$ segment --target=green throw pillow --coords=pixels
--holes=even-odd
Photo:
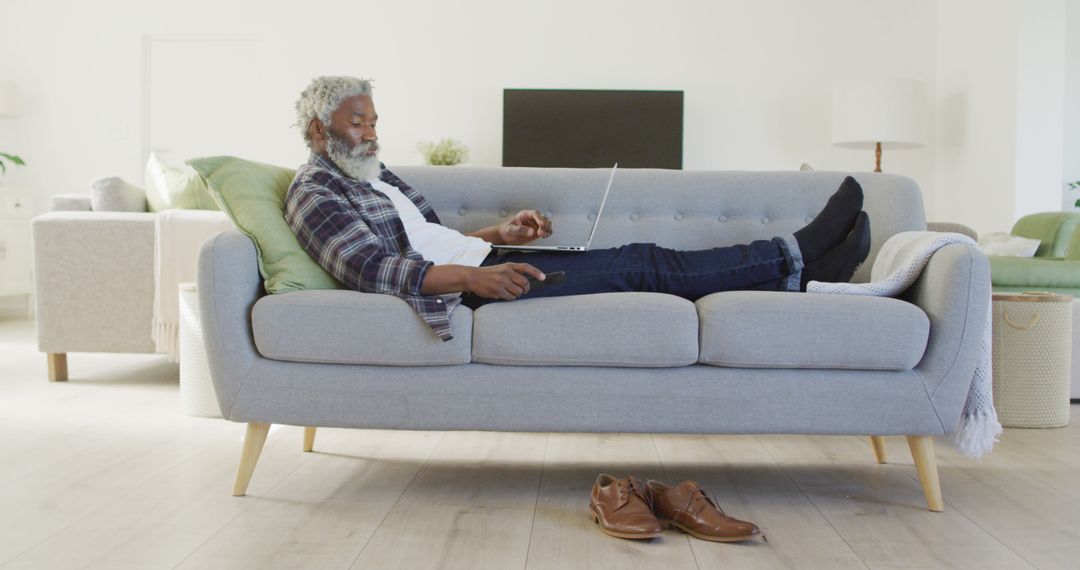
[[[284,218],[285,197],[296,170],[226,156],[193,159],[186,162],[202,177],[215,201],[241,231],[254,240],[259,256],[259,266],[266,291],[271,294],[308,289],[341,289],[345,287],[312,259],[300,245]]]
[[[147,204],[149,212],[158,212],[168,209],[186,209],[215,210],[219,209],[207,191],[206,185],[200,176],[189,168],[179,168],[161,162],[156,155],[151,154],[146,169],[146,188]]]

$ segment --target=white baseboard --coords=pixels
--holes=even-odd
[[[9,319],[29,319],[33,318],[33,308],[32,297],[28,295],[13,295],[11,296],[0,296],[0,318]]]

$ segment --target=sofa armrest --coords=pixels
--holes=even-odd
[[[963,224],[948,222],[927,222],[927,230],[930,231],[939,232],[958,233],[970,237],[974,240],[978,241],[978,233],[972,228]]]
[[[200,306],[200,315],[206,352],[217,397],[224,418],[229,419],[236,398],[251,369],[261,357],[258,353],[253,338],[251,319],[253,306],[265,293],[254,242],[240,231],[226,231],[204,242],[200,251],[198,269],[198,295]]]
[[[151,332],[154,292],[154,214],[77,211],[59,211],[39,215],[32,221],[35,296],[39,350],[51,353],[82,352],[154,352]]]
[[[915,368],[923,377],[928,392],[946,433],[954,431],[966,400],[976,364],[981,353],[987,319],[989,315],[991,290],[989,264],[986,257],[974,246],[966,244],[951,244],[940,249],[932,256],[919,279],[905,294],[905,298],[919,306],[930,318],[930,337],[923,359]]]

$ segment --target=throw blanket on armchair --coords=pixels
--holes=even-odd
[[[883,245],[873,265],[870,283],[827,283],[812,281],[807,286],[807,292],[872,296],[897,296],[916,282],[930,258],[940,248],[953,243],[976,244],[971,238],[962,234],[913,231],[896,234]],[[988,313],[981,343],[981,351],[959,425],[952,439],[953,445],[963,454],[977,458],[990,451],[1002,432],[993,403],[991,344],[992,335],[991,306],[988,301],[987,309]]]
[[[158,213],[155,222],[155,295],[151,335],[157,352],[166,354],[170,362],[179,362],[179,283],[197,280],[198,256],[201,246],[207,239],[234,228],[232,223],[222,211],[171,209]]]

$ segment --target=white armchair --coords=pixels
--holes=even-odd
[[[39,350],[47,353],[50,381],[67,380],[66,352],[102,352],[151,353],[156,351],[150,336],[154,294],[154,213],[76,211],[60,210],[38,216],[32,223],[34,262],[34,276]]]
[[[88,196],[64,195],[52,198],[49,212],[34,219],[32,223],[35,291],[39,350],[47,354],[50,381],[67,380],[67,352],[147,353],[161,352],[152,335],[155,309],[155,265],[157,225],[161,219],[190,217],[204,222],[208,214],[218,214],[224,228],[232,227],[221,212],[169,210],[169,216],[143,211],[95,211]],[[190,250],[190,254],[178,258],[190,258],[190,268],[175,263],[165,267],[173,277],[193,280],[201,239],[192,239],[190,243],[172,244],[172,252]],[[176,313],[176,290],[162,293],[171,296],[171,313]]]

